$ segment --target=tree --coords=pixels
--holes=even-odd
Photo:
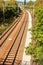
[[[2,7],[4,3],[4,1],[2,0],[0,0],[0,7]]]
[[[30,44],[29,47],[26,48],[26,54],[31,54],[33,56],[32,61],[39,63],[38,65],[43,65],[43,8],[41,6],[39,9],[38,7],[35,11],[35,19],[34,17],[35,21],[34,19],[35,24],[32,30],[32,33],[33,43]],[[36,65],[37,65],[37,64],[36,63]]]
[[[26,0],[24,0],[24,5],[26,5]]]
[[[34,2],[30,0],[27,4],[27,6],[31,9],[33,9],[34,3]]]
[[[30,1],[26,4],[29,6],[33,6],[34,4],[34,2],[32,1]]]
[[[7,2],[7,4],[12,5],[16,5],[16,0],[11,0]]]
[[[36,0],[35,5],[36,8],[41,6],[42,8],[43,6],[43,0]]]

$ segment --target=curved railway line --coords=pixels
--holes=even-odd
[[[17,25],[21,19],[23,15],[21,15],[20,18],[16,19],[13,24],[9,27],[9,29],[4,32],[5,33],[1,35],[3,36],[0,37],[0,48],[4,42],[12,32],[13,30]]]
[[[14,62],[15,64],[16,57],[18,53],[22,40],[23,36],[25,32],[25,27],[26,29],[28,18],[27,20],[28,16],[28,15],[26,11],[24,10],[23,12],[25,13],[14,23],[14,27],[13,25],[12,27],[9,31],[11,32],[7,33],[6,34],[4,39],[4,37],[2,38],[3,40],[0,44],[0,65],[15,65]],[[18,65],[18,64],[17,63],[17,65]]]

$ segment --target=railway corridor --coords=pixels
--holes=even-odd
[[[0,44],[2,44],[0,47],[0,65],[20,65],[20,61],[21,63],[23,53],[24,45],[25,40],[27,31],[28,23],[28,15],[26,11],[23,11],[23,15],[19,18],[10,30],[10,31],[9,31],[4,35],[0,41]],[[10,32],[10,34],[8,33]]]

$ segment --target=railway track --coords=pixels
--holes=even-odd
[[[27,23],[26,21],[27,20],[27,14],[25,13],[25,17],[24,17],[24,20],[20,22],[21,23],[20,28],[19,28],[17,33],[16,36],[14,36],[15,38],[13,39],[13,41],[10,39],[11,44],[6,52],[7,52],[3,58],[1,58],[1,60],[0,60],[0,65],[14,65],[14,63],[18,52],[19,50],[19,49],[25,29]],[[2,45],[2,48],[6,47],[4,45],[5,43]],[[25,19],[26,16],[26,19]],[[13,34],[14,34],[14,31]],[[19,20],[20,21],[20,20]],[[22,23],[21,22],[22,22]],[[16,24],[17,25],[17,24]],[[11,34],[12,35],[12,34]],[[12,41],[12,42],[11,41]],[[9,42],[8,42],[9,43]],[[7,48],[6,48],[7,49]],[[4,50],[5,50],[5,49]]]
[[[23,15],[22,15],[17,19],[16,19],[12,25],[10,27],[0,38],[0,48],[2,46],[5,41],[12,32],[15,27],[17,26]],[[8,33],[8,31],[9,31],[9,32]]]

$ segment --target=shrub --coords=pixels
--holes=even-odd
[[[26,54],[31,54],[33,56],[32,61],[38,62],[40,64],[38,65],[43,65],[43,8],[37,8],[39,9],[35,10],[35,25],[33,29],[32,28],[33,40],[36,41],[32,43],[29,45],[30,46],[26,48]]]

